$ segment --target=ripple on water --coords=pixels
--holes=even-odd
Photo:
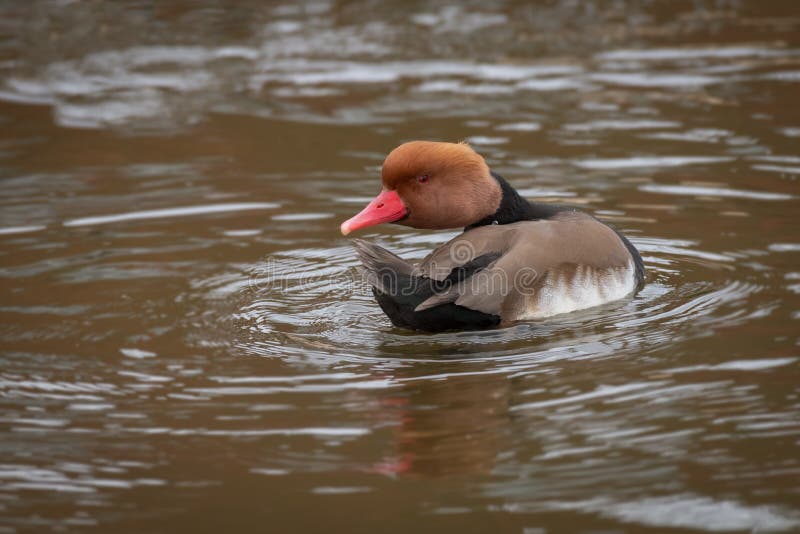
[[[721,187],[711,187],[684,185],[674,185],[646,184],[639,186],[640,190],[654,193],[684,196],[695,196],[741,198],[756,200],[789,200],[794,198],[794,195],[782,193],[755,191],[739,190]]]
[[[680,282],[683,273],[671,266],[693,262],[703,269],[730,271],[736,255],[703,251],[694,241],[651,238],[636,238],[635,243],[645,255],[649,271],[649,283],[638,295],[598,308],[529,324],[525,323],[502,329],[478,332],[454,332],[431,336],[394,328],[375,303],[368,286],[359,278],[355,256],[347,243],[329,248],[298,249],[274,254],[262,264],[249,266],[250,292],[235,317],[248,338],[238,344],[245,352],[268,357],[332,363],[346,361],[382,361],[394,364],[424,360],[473,361],[493,362],[506,373],[511,367],[530,368],[554,358],[579,358],[589,354],[599,359],[615,354],[619,346],[645,353],[668,339],[689,339],[706,335],[710,329],[739,324],[755,314],[770,313],[772,304],[750,305],[750,298],[762,290],[762,286],[733,279],[714,282]],[[404,257],[421,258],[435,244],[448,236],[409,233],[389,240],[388,247]],[[208,285],[224,287],[231,282],[224,277]]]
[[[217,213],[235,212],[251,210],[266,210],[278,208],[280,205],[276,203],[259,202],[251,203],[236,203],[201,205],[168,208],[152,210],[145,210],[118,214],[87,217],[68,220],[62,224],[66,227],[74,227],[116,223],[128,221],[158,219]]]
[[[393,91],[422,94],[446,92],[461,97],[510,98],[535,92],[583,92],[597,89],[640,88],[685,94],[696,89],[741,81],[741,70],[750,70],[780,62],[792,63],[798,56],[798,50],[781,47],[752,46],[665,48],[608,51],[580,60],[574,57],[567,62],[547,62],[533,56],[506,63],[474,62],[450,59],[405,60],[392,54],[396,45],[389,28],[376,33],[374,20],[368,27],[324,28],[298,21],[270,21],[252,45],[191,46],[138,46],[89,53],[77,60],[55,61],[40,66],[27,76],[12,70],[0,86],[0,100],[52,105],[57,123],[69,127],[90,128],[141,123],[167,128],[197,123],[212,110],[226,113],[265,116],[288,115],[295,120],[330,121],[329,108],[298,102],[342,96],[362,98],[358,113],[344,107],[334,112],[337,120],[367,123],[392,115],[403,117],[416,114],[452,114],[442,106],[420,107],[415,98],[399,98],[389,101],[364,95],[363,87],[393,87]],[[781,83],[796,83],[799,71],[790,69],[759,74],[759,79]],[[426,20],[439,20],[440,15],[416,14]],[[257,97],[267,91],[271,99]]]

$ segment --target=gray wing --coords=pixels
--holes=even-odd
[[[413,275],[424,276],[438,281],[442,281],[449,277],[454,270],[488,254],[501,255],[506,252],[516,230],[515,225],[500,226],[495,225],[491,226],[484,226],[470,230],[459,235],[439,247],[432,252],[418,264],[414,268]]]
[[[414,268],[414,274],[442,282],[447,281],[452,282],[416,307],[414,311],[420,311],[451,302],[487,314],[499,315],[504,298],[508,291],[507,274],[503,266],[509,262],[504,258],[515,240],[519,230],[518,224],[499,226],[495,225],[479,227],[465,232],[435,250]],[[457,276],[460,269],[468,270],[465,276]]]

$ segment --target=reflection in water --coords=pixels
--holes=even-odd
[[[510,386],[504,375],[499,378],[491,374],[473,371],[462,373],[445,371],[441,373],[425,368],[432,375],[412,376],[398,376],[401,387],[382,400],[383,409],[396,417],[394,436],[396,451],[377,466],[377,472],[428,477],[471,474],[478,475],[489,474],[496,463],[510,415],[508,409]]]
[[[239,530],[317,531],[342,526],[405,532],[423,527],[483,532],[491,525],[514,531],[793,531],[799,528],[797,443],[800,436],[796,326],[800,240],[796,232],[799,116],[795,103],[800,65],[800,21],[794,1],[667,4],[556,2],[533,6],[502,2],[465,6],[321,2],[295,5],[242,2],[222,9],[212,3],[5,3],[0,8],[0,331],[0,530],[206,530],[217,521]],[[337,224],[373,196],[382,156],[399,142],[415,138],[468,141],[529,198],[578,206],[629,234],[648,265],[648,285],[635,297],[591,310],[491,331],[422,335],[392,328],[355,272],[356,257]],[[419,258],[454,234],[388,228],[364,235],[409,258]]]

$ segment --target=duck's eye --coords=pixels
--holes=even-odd
[[[424,174],[417,176],[417,179],[418,183],[425,183],[429,181],[429,177],[427,174]]]

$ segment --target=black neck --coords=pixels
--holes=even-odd
[[[502,193],[500,206],[495,213],[465,228],[467,230],[484,225],[495,224],[508,224],[521,221],[547,219],[559,212],[571,209],[560,206],[531,202],[523,198],[506,180],[492,171],[493,178],[499,183]]]

